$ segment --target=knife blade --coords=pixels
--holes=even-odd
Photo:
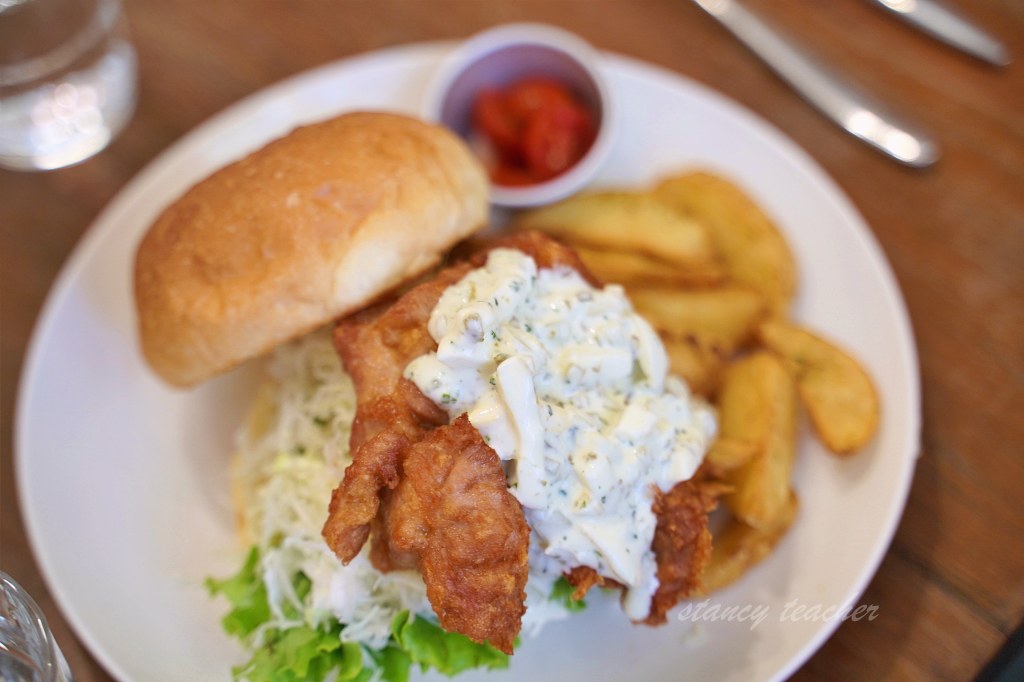
[[[996,66],[1007,66],[1011,61],[1007,49],[998,40],[951,8],[935,0],[871,0],[917,28],[943,42],[977,58]]]
[[[810,103],[834,122],[852,135],[903,164],[917,168],[929,166],[937,160],[939,155],[937,147],[928,134],[905,122],[883,105],[832,72],[755,14],[734,0],[692,0],[720,23]]]

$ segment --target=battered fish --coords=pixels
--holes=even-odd
[[[509,655],[522,620],[528,569],[529,529],[519,502],[508,492],[506,478],[497,454],[488,446],[464,414],[448,426],[437,427],[406,451],[401,480],[391,495],[384,526],[392,553],[416,556],[427,587],[427,595],[444,629],[464,634],[476,641],[485,641]]]
[[[358,554],[366,540],[381,503],[381,492],[396,487],[402,451],[411,444],[421,439],[428,429],[447,423],[448,416],[403,376],[404,368],[412,359],[435,348],[436,344],[426,330],[430,313],[445,289],[469,271],[466,264],[444,270],[435,278],[413,288],[395,302],[377,306],[340,322],[334,333],[334,343],[346,370],[353,379],[357,397],[357,407],[349,443],[352,460],[341,483],[334,490],[322,533],[327,543],[343,562],[348,563]]]
[[[444,290],[463,276],[472,266],[462,263],[443,270],[434,279],[414,287],[391,305],[380,306],[340,323],[335,332],[335,345],[356,387],[357,409],[350,440],[351,462],[340,485],[334,490],[322,533],[328,545],[346,563],[357,555],[373,530],[372,562],[381,571],[418,567],[423,574],[429,599],[443,627],[479,642],[486,641],[508,654],[520,628],[528,569],[529,531],[520,504],[508,491],[502,463],[466,419],[447,427],[448,416],[401,374],[412,359],[437,348],[427,331],[428,317]],[[446,459],[423,454],[444,452]]]
[[[410,361],[437,348],[426,327],[431,313],[444,291],[475,267],[483,266],[490,248],[515,248],[533,257],[539,268],[565,266],[577,270],[590,284],[599,285],[572,250],[536,232],[523,232],[492,242],[465,262],[442,269],[433,279],[414,287],[391,304],[380,305],[338,323],[334,343],[356,387],[357,407],[350,443],[353,461],[332,496],[323,535],[329,546],[346,563],[355,557],[372,534],[371,560],[380,571],[415,568],[423,574],[429,599],[443,627],[509,653],[521,626],[528,569],[529,530],[520,504],[509,491],[501,461],[463,414],[449,426],[447,415],[402,375]],[[656,497],[654,508],[658,522],[652,546],[657,558],[660,585],[645,623],[662,624],[668,609],[696,587],[711,550],[706,514],[714,505],[715,494],[697,483],[685,482]],[[616,585],[588,567],[578,567],[566,574],[580,599],[593,585]]]
[[[657,563],[657,575],[659,586],[652,599],[649,614],[643,622],[649,625],[659,625],[666,623],[666,613],[683,598],[695,592],[700,587],[700,577],[711,556],[712,537],[708,528],[708,513],[715,508],[720,490],[715,484],[704,483],[691,479],[677,484],[667,493],[657,492],[653,508],[658,519],[652,544]]]

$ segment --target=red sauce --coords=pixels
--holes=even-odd
[[[489,169],[492,180],[497,184],[512,186],[530,185],[550,179],[569,169],[584,156],[596,137],[596,126],[593,113],[561,82],[548,77],[533,77],[520,80],[503,89],[487,89],[480,92],[474,104],[473,123],[491,148],[492,163]]]

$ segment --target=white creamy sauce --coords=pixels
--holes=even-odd
[[[593,288],[572,268],[538,269],[533,259],[517,250],[495,249],[484,267],[474,270],[444,292],[429,318],[429,333],[438,343],[437,351],[413,360],[404,375],[454,418],[464,412],[505,464],[511,492],[517,497],[534,532],[545,566],[535,568],[555,576],[576,566],[589,566],[627,586],[623,607],[630,619],[645,618],[658,583],[651,543],[657,521],[652,509],[655,485],[664,492],[694,475],[716,430],[715,416],[707,405],[691,399],[686,383],[668,375],[665,349],[651,326],[634,312],[621,287]]]

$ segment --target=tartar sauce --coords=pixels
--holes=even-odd
[[[648,615],[651,598],[658,586],[655,556],[650,548],[657,520],[652,510],[655,486],[665,492],[693,476],[716,429],[714,413],[702,402],[692,399],[684,382],[668,374],[666,351],[651,326],[634,312],[621,286],[591,287],[573,268],[538,269],[532,258],[514,249],[495,249],[486,263],[443,292],[427,324],[438,350],[414,359],[404,374],[453,418],[464,413],[505,463],[510,491],[518,498],[548,564],[543,570],[554,575],[578,566],[589,566],[627,586],[622,608],[636,621]]]

